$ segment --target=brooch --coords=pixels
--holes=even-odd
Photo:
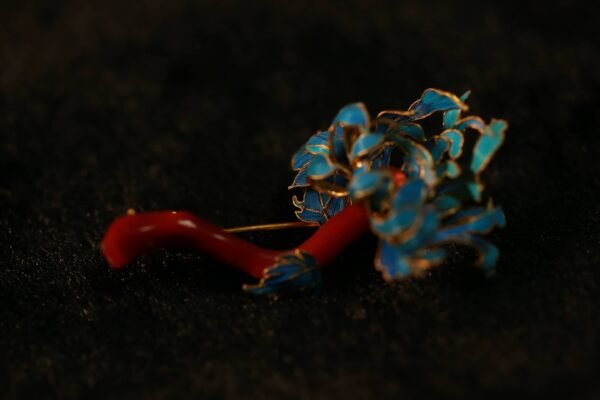
[[[103,254],[112,268],[122,267],[146,252],[156,249],[187,249],[204,253],[245,272],[259,281],[255,284],[244,285],[244,290],[256,294],[270,294],[313,287],[319,284],[320,268],[331,262],[354,240],[369,231],[379,239],[373,263],[387,282],[419,274],[445,261],[448,244],[468,245],[480,254],[476,263],[487,272],[493,271],[498,257],[498,248],[481,237],[495,228],[505,226],[504,211],[485,196],[481,174],[503,141],[508,124],[505,120],[493,119],[487,123],[477,116],[466,116],[468,92],[459,97],[437,89],[428,89],[406,110],[386,110],[372,119],[362,103],[348,104],[338,112],[327,130],[316,132],[292,157],[292,167],[296,175],[289,189],[299,192],[291,198],[298,222],[224,229],[214,226],[187,212],[169,211],[139,213],[131,212],[115,220],[109,227],[101,244]],[[236,236],[237,232],[265,229],[281,229],[301,226],[316,227],[315,232],[302,244],[287,251],[279,251],[262,248]],[[425,132],[421,122],[435,114],[441,114],[442,128],[436,133]]]

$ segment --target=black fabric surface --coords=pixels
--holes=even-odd
[[[600,54],[592,38],[599,33],[596,13],[584,2],[527,3],[338,1],[329,3],[216,1],[192,2],[124,2],[111,0],[46,4],[4,0],[0,9],[0,398],[121,398],[144,399],[225,398],[486,398],[535,397],[596,398],[600,393],[600,297],[599,124]],[[486,174],[489,190],[507,214],[508,227],[490,236],[502,252],[495,277],[485,278],[472,264],[473,254],[463,250],[425,277],[386,285],[371,265],[376,241],[365,236],[326,270],[324,288],[318,293],[274,299],[256,298],[242,292],[239,285],[252,280],[199,254],[154,253],[117,272],[109,269],[97,247],[107,225],[130,207],[140,211],[183,208],[223,227],[294,219],[288,186],[293,176],[288,164],[292,154],[315,130],[324,128],[342,105],[363,100],[373,114],[384,108],[405,108],[429,86],[460,93],[472,88],[471,112],[487,119],[500,116],[511,123],[506,142]],[[256,243],[283,249],[299,242],[307,232],[246,234]]]

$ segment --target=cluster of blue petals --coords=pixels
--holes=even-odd
[[[374,264],[386,280],[392,280],[420,273],[445,261],[447,244],[454,243],[473,247],[479,254],[478,264],[488,272],[493,270],[498,257],[497,247],[480,237],[495,228],[504,226],[505,218],[501,208],[494,206],[489,198],[483,206],[483,186],[480,175],[504,140],[507,122],[493,118],[488,124],[479,117],[461,115],[468,110],[466,102],[469,92],[459,97],[453,94],[435,89],[428,89],[406,110],[382,111],[373,120],[362,103],[349,104],[340,110],[327,130],[318,132],[309,139],[292,158],[292,167],[297,173],[290,189],[300,190],[302,195],[292,197],[299,220],[322,224],[341,211],[347,204],[362,202],[370,212],[371,231],[380,239]],[[443,113],[441,133],[427,135],[419,122],[437,113]],[[307,270],[306,257],[297,257],[285,261],[295,265],[295,274],[302,277],[303,285],[307,275],[298,275],[298,271]],[[400,186],[393,178],[400,170],[407,179]],[[463,149],[467,137],[475,142],[468,155]]]

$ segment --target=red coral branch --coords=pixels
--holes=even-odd
[[[284,251],[265,249],[237,237],[215,226],[203,221],[189,212],[174,211],[152,212],[124,216],[115,220],[109,227],[101,244],[102,251],[109,264],[114,268],[120,268],[146,253],[158,249],[168,249],[191,250],[207,254],[219,261],[239,269],[258,279],[262,278],[264,270],[275,263],[279,256],[297,249],[306,251],[316,258],[318,264],[323,267],[337,257],[342,250],[366,231],[369,227],[368,216],[363,206],[351,205],[327,221],[307,240],[295,249]]]

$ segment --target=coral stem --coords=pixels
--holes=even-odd
[[[261,248],[253,244],[202,220],[189,212],[173,211],[150,212],[123,216],[115,220],[109,227],[101,244],[102,252],[112,268],[120,268],[146,253],[158,249],[169,249],[192,250],[207,254],[219,261],[239,269],[256,278],[262,278],[264,269],[274,264],[280,255],[299,249],[306,251],[315,257],[320,266],[328,264],[349,244],[368,229],[369,223],[365,209],[359,205],[351,205],[326,222],[307,240],[297,248],[287,251],[280,251]]]

